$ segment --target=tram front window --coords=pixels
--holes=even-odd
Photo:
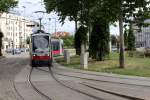
[[[39,53],[48,52],[49,50],[49,36],[35,36],[32,38],[33,42],[33,52]]]

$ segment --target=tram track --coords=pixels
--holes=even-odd
[[[24,83],[29,86],[30,85],[30,87],[29,88],[32,89],[33,91],[35,91],[36,94],[39,95],[40,97],[46,98],[44,100],[53,100],[50,97],[46,95],[34,85],[34,83],[32,82],[32,73],[33,73],[33,70],[34,68],[30,68],[30,70],[29,73],[27,74],[26,78],[27,79],[26,82]],[[17,83],[15,81],[12,83],[14,90],[17,94],[21,100],[28,100],[28,99],[26,99],[26,97],[25,98],[23,94],[22,95],[20,90],[18,90],[17,85],[16,85]],[[34,94],[34,93],[33,94]],[[42,100],[43,100],[43,99]]]
[[[76,92],[87,96],[93,98],[93,100],[104,100],[102,98],[91,95],[87,93],[81,91],[68,86],[64,84],[59,80],[55,77],[54,73],[52,72],[50,67],[48,67],[49,69],[49,71],[43,71],[46,72],[51,75],[52,78],[58,83],[62,86],[66,87],[64,88],[69,88],[71,90]],[[28,81],[29,83],[32,87],[39,95],[43,97],[47,100],[53,100],[42,91],[35,86],[31,79],[33,70],[35,68],[31,68],[30,71],[29,75],[28,76]],[[20,94],[17,90],[15,87],[15,89],[16,91],[22,100],[25,100]],[[41,68],[36,67],[37,70],[38,68],[38,70]],[[41,69],[40,71],[42,71]]]
[[[126,95],[118,93],[116,93],[112,91],[101,89],[94,87],[91,86],[83,83],[78,83],[92,89],[96,89],[95,90],[110,94],[120,97],[125,98],[131,100],[145,100],[140,98],[139,98]],[[58,82],[66,87],[70,88],[69,86],[66,85],[58,79],[56,78],[54,74],[67,77],[71,77],[81,79],[87,80],[91,80],[94,81],[92,79],[84,78],[76,76],[72,76],[58,73],[53,71],[50,69],[50,70],[52,74],[54,79]],[[50,71],[46,70],[40,68],[36,68],[39,70],[49,73],[49,72]],[[83,91],[78,90],[75,89],[76,90],[75,91],[83,93],[81,92]],[[72,90],[73,89],[74,91],[74,88],[71,87]],[[96,81],[98,81],[97,79]]]
[[[103,100],[102,98],[96,96],[94,96],[85,92],[84,92],[69,86],[68,86],[59,80],[59,79],[57,79],[49,66],[49,71],[51,73],[51,75],[55,81],[57,81],[61,85],[65,87],[68,88],[78,93],[80,93],[93,98],[93,99],[96,99],[96,100]],[[41,71],[44,71],[44,70],[41,70]],[[45,72],[48,72],[48,71],[45,71]],[[39,69],[40,70],[40,69]]]
[[[48,100],[52,100],[51,97],[50,97],[46,95],[36,87],[33,83],[31,79],[33,70],[33,68],[31,68],[28,78],[28,81],[29,83],[36,92],[43,97]]]
[[[142,85],[130,83],[118,82],[106,80],[96,79],[89,78],[81,77],[82,75],[81,76],[75,75],[71,75],[59,73],[55,71],[52,71],[55,73],[55,74],[65,76],[72,77],[85,80],[94,81],[100,82],[111,83],[117,84],[128,85],[135,86],[146,87],[150,87],[150,86],[144,85]],[[82,74],[85,75],[93,75],[93,74],[89,74],[82,72],[84,73],[80,72],[70,71],[75,74],[76,73]],[[42,71],[44,71],[48,73],[48,71],[43,69],[37,68],[38,69]],[[57,70],[61,70],[62,71],[61,69],[57,68],[56,67]],[[102,76],[100,75],[98,75],[98,76]],[[110,76],[105,76],[108,77]],[[55,70],[55,67],[54,69]],[[94,74],[94,75],[95,75],[96,74]],[[113,78],[114,78],[114,77],[113,76]],[[97,75],[96,75],[96,76],[97,76]]]
[[[24,98],[19,92],[16,87],[15,82],[12,83],[14,90],[17,94],[21,100],[26,100]]]

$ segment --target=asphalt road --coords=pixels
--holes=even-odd
[[[17,55],[11,56],[13,55],[7,55],[6,58],[4,58],[0,59],[0,100],[20,100],[13,87],[13,80],[14,80],[16,75],[27,65],[29,61],[28,60],[28,56],[24,56],[27,54],[20,54],[22,55]]]
[[[116,95],[115,93],[122,93],[129,96],[138,97],[149,98],[149,87],[120,84],[114,82],[96,81],[82,79],[84,78],[88,78],[104,80],[118,81],[119,83],[119,80],[123,82],[129,81],[133,81],[132,80],[126,79],[113,78],[113,77],[98,76],[88,74],[76,73],[70,70],[62,69],[58,69],[56,68],[60,66],[56,64],[55,64],[51,71],[49,71],[48,67],[36,68],[33,69],[31,74],[30,73],[31,69],[32,69],[29,64],[29,57],[28,53],[23,53],[20,55],[7,55],[6,58],[0,59],[0,100],[50,100],[41,95],[34,89],[29,80],[29,75],[31,75],[31,80],[32,84],[42,93],[48,97],[52,100],[144,100],[142,99],[134,99],[128,98],[121,96]],[[137,81],[142,82],[142,80],[133,80],[134,82]],[[70,77],[66,75],[77,76],[75,77]],[[143,79],[144,84],[145,82],[149,83],[149,81],[144,81]],[[87,85],[92,86],[93,88],[86,86]],[[113,93],[109,93],[109,91],[115,92]],[[94,89],[95,87],[98,89]],[[65,75],[60,75],[63,74]],[[145,99],[148,100],[150,99]]]

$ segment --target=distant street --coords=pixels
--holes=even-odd
[[[29,58],[28,53],[23,53],[25,54],[11,56],[13,55],[7,55],[7,57],[2,59],[0,59],[0,100],[142,100],[146,99],[147,100],[150,96],[148,95],[150,91],[150,80],[145,78],[142,79],[124,77],[120,78],[113,75],[97,74],[99,73],[91,72],[79,71],[65,68],[55,63],[54,63],[53,67],[49,70],[48,67],[33,68],[33,70],[29,65]]]

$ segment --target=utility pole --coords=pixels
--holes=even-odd
[[[55,34],[57,32],[56,25],[56,18],[54,18],[55,20]]]
[[[15,54],[14,47],[14,34],[15,36],[14,32],[15,31],[14,28],[15,19],[13,22],[13,39],[12,44],[13,50],[12,54],[14,55]]]
[[[24,49],[25,47],[25,27],[26,29],[25,24],[25,17],[24,19],[24,35],[23,33],[24,39]]]
[[[40,31],[42,28],[42,18],[39,18],[40,24]]]
[[[26,42],[25,31],[25,27],[26,29],[25,24],[26,24],[25,21],[25,10],[26,6],[22,6],[24,10],[24,33],[23,31],[24,35],[23,33],[24,41],[24,49],[26,46]]]

